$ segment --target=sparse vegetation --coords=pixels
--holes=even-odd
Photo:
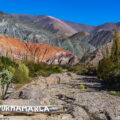
[[[77,74],[78,75],[96,75],[96,71],[97,71],[95,66],[94,66],[91,64],[86,65],[86,66],[81,63],[79,64],[74,66],[70,66],[64,67],[70,72],[72,72]]]
[[[19,84],[24,84],[30,81],[30,77],[36,77],[40,75],[44,76],[48,76],[53,73],[60,73],[64,72],[64,70],[62,66],[54,65],[49,65],[45,63],[35,63],[34,61],[30,61],[28,62],[27,60],[23,62],[20,63],[18,62],[13,61],[9,58],[5,57],[1,56],[3,57],[0,57],[0,71],[3,71],[1,70],[6,69],[10,71],[13,75],[12,83],[13,82]]]
[[[104,57],[103,58],[99,63],[98,67],[97,72],[99,78],[104,80],[104,82],[107,87],[107,88],[111,89],[120,90],[120,36],[118,32],[117,28],[115,28],[115,32],[114,36],[112,49],[111,52],[111,56],[110,53],[108,50],[108,47],[106,50],[106,56]]]
[[[114,91],[110,91],[109,94],[111,95],[120,96],[120,92]]]
[[[45,63],[36,62],[36,63],[33,61],[28,61],[27,58],[23,61],[21,63],[14,61],[9,58],[5,57],[1,56],[3,57],[0,57],[0,71],[4,70],[3,69],[3,68],[9,70],[13,75],[12,83],[13,82],[19,84],[24,84],[29,82],[30,81],[30,77],[36,77],[42,75],[40,76],[44,76],[46,77],[50,75],[51,74],[56,73],[60,73],[68,71],[69,72],[73,72],[79,75],[82,74],[88,73],[88,72],[90,68],[90,66],[88,67],[83,66],[85,65],[80,64],[75,66],[69,65],[64,66],[56,65],[49,65]]]
[[[65,67],[68,71],[78,74],[78,75],[83,74],[87,72],[87,68],[83,65],[82,64],[73,66],[68,65],[70,66]]]
[[[31,61],[31,62],[24,63],[26,64],[26,65],[29,69],[30,73],[30,77],[35,77],[40,75],[44,76],[48,76],[53,73],[62,73],[63,72],[63,68],[61,66],[53,65],[49,65],[45,63],[35,63]]]
[[[1,87],[0,85],[1,89],[0,87],[1,91],[1,99],[3,99],[6,93],[8,86],[12,80],[13,75],[10,71],[6,70],[2,70],[4,71],[0,72],[0,81]]]
[[[15,72],[15,68],[11,66],[10,65],[7,69],[14,74]]]
[[[16,68],[14,75],[14,77],[13,82],[16,83],[25,83],[29,82],[30,78],[29,77],[29,71],[28,67],[24,64],[23,63],[19,63],[18,68]]]
[[[103,80],[107,79],[110,74],[112,69],[114,66],[114,64],[110,58],[105,58],[103,59],[99,62],[98,69],[97,73],[99,78],[101,79],[105,79]]]
[[[2,70],[2,68],[6,68],[6,69],[10,66],[15,68],[18,67],[18,63],[13,61],[9,58],[2,56],[0,58],[0,70]]]
[[[79,89],[84,90],[85,88],[85,86],[81,84],[80,86],[79,84]]]

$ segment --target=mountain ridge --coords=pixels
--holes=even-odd
[[[69,21],[63,20],[53,17],[45,15],[36,15],[20,14],[10,14],[13,16],[26,21],[32,23],[32,24],[36,24],[41,27],[41,25],[44,29],[45,27],[43,22],[43,25],[41,19],[45,18],[44,17],[46,18],[48,23],[47,25],[49,25],[49,21],[51,22],[53,18],[64,22],[64,23],[68,25],[72,28],[78,32],[88,32],[93,33],[98,32],[103,30],[106,31],[113,31],[113,30],[115,27],[116,26],[120,27],[120,22],[114,23],[116,22],[112,22],[104,23],[100,25],[94,25],[96,26],[91,25],[78,23]],[[37,19],[35,18],[40,19],[35,23],[34,20],[35,19]],[[46,28],[49,30],[51,29]]]
[[[59,36],[55,33],[53,33],[50,31],[53,30],[55,32],[52,25],[46,27],[52,30],[49,30],[46,28],[44,28],[23,20],[19,18],[14,17],[11,15],[1,12],[0,15],[0,34],[2,34],[5,36],[10,36],[18,39],[27,43],[27,42],[38,43],[44,43],[62,48],[63,49],[68,50],[80,58],[85,54],[90,53],[94,51],[103,45],[111,41],[113,36],[113,32],[112,29],[114,26],[113,24],[112,27],[108,28],[112,31],[109,31],[107,27],[106,31],[102,30],[100,26],[99,26],[98,30],[96,27],[96,30],[97,32],[94,31],[93,33],[87,32],[78,32],[72,35],[69,37],[63,34],[60,34],[63,36]],[[56,18],[54,21],[52,17],[47,16],[51,22],[52,23],[56,22]],[[38,22],[39,24],[39,17],[42,17],[37,15],[38,19],[34,18],[34,16],[30,16],[32,17],[32,19],[38,20],[37,24]],[[46,15],[42,15],[43,21],[48,24],[47,25],[50,23],[45,21],[44,20],[44,16],[46,19]],[[101,27],[105,28],[103,27],[105,26],[106,29],[106,25],[104,25]],[[59,20],[57,18],[57,24]],[[29,15],[26,16],[28,16],[27,20],[29,17]],[[62,29],[64,29],[64,24],[63,27]],[[87,29],[87,28],[85,26],[84,28]],[[117,25],[119,26],[119,22]],[[65,32],[64,30],[64,32],[62,31],[64,34]],[[84,29],[83,28],[79,28],[82,29]],[[57,28],[56,32],[58,30]],[[92,30],[90,29],[88,29],[88,30]],[[31,20],[30,18],[29,20]]]
[[[34,60],[36,63],[36,61],[43,62],[50,64],[67,64],[71,63],[72,64],[76,64],[79,60],[75,55],[68,51],[60,48],[58,47],[52,46],[45,44],[41,43],[43,44],[37,43],[25,43],[17,39],[10,37],[8,37],[0,36],[0,50],[1,56],[6,56],[7,53],[9,55],[7,56],[14,58],[12,59],[16,60],[14,59],[22,61],[21,60],[25,57],[27,57],[28,60]]]
[[[33,17],[32,15],[27,15],[23,14],[19,16],[20,15],[12,14],[11,15],[27,22],[31,23],[35,25],[46,29],[52,32],[53,33],[57,33],[59,35],[60,33],[60,35],[65,33],[65,35],[69,36],[75,33],[77,33],[77,31],[68,25],[64,23],[65,22],[61,20],[53,17],[51,16],[42,15],[40,16],[37,15]]]

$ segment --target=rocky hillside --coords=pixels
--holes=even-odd
[[[74,40],[75,39],[79,39],[81,37],[91,35],[87,32],[80,32],[76,33],[69,37],[69,38]]]
[[[66,26],[69,26],[70,31],[71,29],[76,31],[79,32],[86,32],[93,33],[101,31],[113,31],[115,27],[116,26],[120,28],[120,22],[116,23],[113,22],[109,23],[105,23],[101,25],[96,26],[92,26],[84,24],[83,24],[72,22],[61,20],[57,18],[52,17],[44,15],[35,15],[19,14],[12,14],[12,16],[19,18],[23,20],[31,23],[41,27],[46,28],[50,31],[55,32],[55,33],[60,32],[62,33],[61,29],[62,31],[64,28],[64,33],[65,31],[67,34],[68,29],[66,29]],[[58,25],[61,24],[61,22],[63,23],[65,23],[61,26]],[[57,28],[54,27],[57,25]],[[62,26],[63,28],[61,28]]]
[[[71,30],[70,27],[74,29],[77,33],[71,32],[71,33],[74,34],[69,37],[59,37],[49,41],[49,44],[60,47],[62,48],[70,51],[76,55],[80,58],[82,58],[83,55],[89,53],[91,53],[103,45],[108,43],[112,40],[113,36],[113,31],[115,27],[116,26],[120,27],[119,23],[106,23],[102,25],[96,26],[90,26],[82,24],[74,23],[75,22],[62,21],[62,20],[48,16],[43,15],[39,15],[33,16],[35,15],[16,14],[12,14],[13,16],[18,18],[20,19],[36,25],[44,28],[48,30],[53,32],[53,33],[57,34],[57,32],[62,34],[64,33],[60,32],[61,30],[65,33],[67,33],[65,25],[66,24],[70,26],[69,29],[70,30]],[[55,28],[56,24],[61,23],[61,21],[65,24],[62,26],[56,26],[58,27],[56,31]],[[52,26],[53,28],[50,27]],[[62,29],[60,28],[63,27]]]
[[[80,58],[86,54],[94,52],[94,51],[103,45],[110,42],[111,40],[112,42],[113,37],[113,33],[109,31],[100,31],[102,32],[98,32],[87,35],[81,36],[81,32],[79,35],[79,33],[75,35],[70,38],[65,39],[63,38],[64,39],[59,38],[59,39],[52,40],[50,44],[55,45],[53,46],[58,46],[62,48],[70,51],[76,55]]]
[[[43,28],[40,27],[37,27],[34,25],[30,23],[23,21],[12,16],[2,12],[0,12],[0,34],[3,34],[4,36],[10,36],[18,39],[25,42],[32,42],[32,43],[47,43],[47,44],[50,44],[50,45],[57,46],[61,48],[62,48],[70,51],[73,52],[74,54],[81,58],[82,55],[86,52],[90,51],[91,52],[91,48],[93,50],[94,47],[93,47],[90,45],[88,43],[85,42],[86,43],[82,42],[82,44],[81,44],[81,41],[79,42],[79,44],[77,44],[76,43],[73,45],[72,42],[71,42],[72,40],[70,41],[70,40],[68,40],[68,38],[67,38],[67,41],[66,38],[63,37],[63,38],[62,37],[56,37],[56,35],[54,35],[48,31],[43,29]],[[85,44],[86,47],[85,47],[85,50],[83,48],[84,48],[84,45],[83,44]],[[86,45],[87,43],[88,45]],[[81,46],[83,46],[82,48]],[[74,46],[76,46],[74,47]],[[76,49],[74,50],[74,49]],[[64,41],[64,42],[63,41]],[[71,45],[72,44],[72,45]],[[80,53],[80,54],[79,54]]]
[[[18,115],[14,113],[1,113],[4,115],[9,115],[7,117],[13,120],[34,120],[32,119],[39,120],[119,120],[120,111],[120,99],[118,96],[114,96],[110,95],[108,91],[104,90],[104,88],[101,81],[96,77],[90,76],[84,76],[78,75],[71,73],[63,73],[61,74],[53,74],[48,77],[44,77],[40,76],[36,78],[30,83],[26,84],[21,87],[19,85],[11,84],[8,89],[8,91],[6,97],[7,99],[2,101],[3,106],[4,105],[25,105],[29,106],[50,105],[59,105],[63,106],[61,113],[50,114],[36,113],[31,114],[27,115],[27,113],[22,114],[22,113]],[[86,89],[80,89],[79,85],[84,85]]]
[[[2,12],[0,12],[0,34],[2,34],[5,36],[11,36],[25,42],[40,43],[44,43],[49,44],[53,46],[57,46],[63,49],[68,50],[77,56],[77,57],[82,58],[83,55],[86,54],[93,52],[98,48],[112,40],[112,31],[104,31],[94,32],[92,34],[93,28],[91,31],[89,28],[85,27],[81,28],[81,32],[77,32],[79,31],[75,29],[73,31],[69,25],[65,25],[68,24],[64,21],[48,16],[39,16],[21,15],[17,15],[18,18],[12,16],[4,13]],[[54,23],[55,26],[57,26],[57,31],[60,26],[60,28],[63,33],[73,33],[69,36],[71,37],[60,36],[58,37],[56,33],[51,26]],[[47,27],[49,27],[51,30],[48,31]],[[82,32],[83,30],[87,31],[88,28],[88,32]],[[49,31],[53,30],[53,33],[49,32]],[[19,18],[18,20],[19,16],[21,16],[20,19]],[[45,25],[46,27],[43,26],[40,25]],[[70,31],[67,32],[66,29]],[[45,22],[45,24],[42,23]],[[72,28],[74,28],[73,25]],[[41,20],[42,22],[39,21]],[[35,22],[35,25],[32,24],[34,24]],[[49,21],[48,19],[49,17]],[[23,20],[24,18],[24,22]]]
[[[33,15],[26,15],[22,14],[18,15],[16,14],[12,14],[12,15],[25,21],[36,25],[40,27],[42,27],[50,31],[59,35],[64,35],[62,34],[69,36],[77,32],[75,29],[68,25],[63,21],[59,19],[55,18],[51,16],[41,15],[31,16]]]
[[[6,36],[11,36],[15,38],[19,39],[25,42],[32,42],[37,43],[39,42],[46,43],[51,39],[53,39],[55,35],[54,35],[48,31],[43,29],[40,26],[39,28],[34,25],[28,23],[14,17],[5,13],[1,12],[0,13],[0,34],[4,34]]]
[[[69,64],[67,63],[75,64],[79,61],[77,57],[75,56],[70,52],[60,48],[52,46],[46,44],[34,43],[25,43],[19,40],[15,39],[11,37],[0,37],[0,52],[1,56],[6,56],[11,57],[17,60],[21,60],[26,57],[28,57],[25,59],[32,60],[30,59],[37,61],[39,60],[41,62],[45,62],[51,64]]]
[[[91,32],[98,32],[103,30],[106,31],[114,31],[115,27],[117,26],[119,29],[120,31],[120,22],[116,23],[112,22],[110,23],[106,23],[95,27],[93,31]]]
[[[84,55],[82,59],[81,58],[81,62],[86,63],[84,64],[89,64],[90,63],[94,65],[97,65],[102,58],[103,60],[103,51],[106,56],[106,49],[108,46],[109,52],[111,52],[111,48],[112,48],[113,41],[112,41],[108,43],[104,45],[103,44],[100,48],[96,49],[93,53],[91,53]]]
[[[112,41],[113,37],[113,32],[109,31],[99,31],[101,32],[97,32],[91,35],[93,36],[92,39],[89,39],[89,43],[92,45],[96,48],[102,47],[101,46],[106,44]]]
[[[36,25],[44,28],[54,33],[61,35],[65,35],[69,36],[74,34],[78,32],[82,32],[84,31],[89,32],[93,30],[94,26],[90,26],[88,25],[82,24],[71,22],[61,20],[54,17],[43,15],[34,15],[18,14],[12,14],[12,16],[16,17],[23,20]]]

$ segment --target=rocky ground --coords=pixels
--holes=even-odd
[[[102,85],[101,81],[96,78],[97,77],[89,76],[79,76],[72,73],[64,73],[62,74],[53,74],[48,77],[41,77],[35,78],[32,82],[21,87],[19,87],[16,85],[10,85],[7,96],[6,95],[6,100],[2,101],[2,104],[15,105],[62,105],[64,108],[63,112],[58,114],[45,114],[41,113],[32,115],[31,116],[19,115],[20,116],[14,115],[14,116],[10,114],[6,117],[11,119],[9,120],[120,120],[120,97],[116,96],[109,95]],[[79,86],[80,84],[84,84],[86,89],[82,90]]]

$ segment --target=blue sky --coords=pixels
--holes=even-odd
[[[5,12],[8,13],[18,13],[36,15],[47,15],[59,18],[65,20],[81,23],[92,25],[99,25],[108,22],[120,22],[120,0],[0,0],[0,10]]]

